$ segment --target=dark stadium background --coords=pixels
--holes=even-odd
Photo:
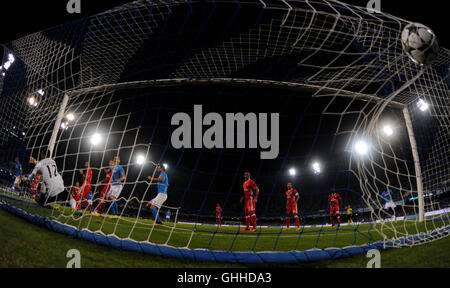
[[[20,1],[2,1],[2,16],[1,14],[2,31],[0,34],[0,43],[4,43],[45,29],[89,16],[132,1],[127,0],[104,0],[92,1],[82,0],[82,14],[74,14],[70,15],[66,11],[67,0],[28,1],[22,0]],[[448,10],[445,1],[402,0],[391,1],[385,0],[381,0],[382,6],[382,12],[390,14],[408,20],[425,24],[435,31],[442,45],[450,48],[448,36]],[[345,3],[365,7],[369,0],[341,0]]]
[[[150,92],[140,90],[122,91],[115,96],[126,100],[128,109],[132,114],[132,123],[141,126],[143,131],[148,131],[141,137],[151,139],[153,160],[159,163],[169,163],[171,167],[168,172],[171,183],[167,205],[181,208],[184,215],[201,216],[203,221],[214,212],[215,204],[219,202],[224,206],[224,217],[238,219],[242,212],[239,199],[242,195],[243,174],[246,169],[250,171],[261,190],[257,213],[259,217],[273,220],[283,216],[285,199],[283,194],[287,181],[293,180],[302,195],[300,209],[305,217],[327,210],[327,196],[330,187],[336,187],[343,197],[345,205],[351,204],[355,209],[365,207],[359,192],[359,184],[345,165],[348,155],[342,152],[349,134],[335,135],[337,122],[333,117],[320,114],[331,99],[313,100],[306,92],[253,87],[204,86],[172,89],[166,88]],[[203,104],[205,111],[224,113],[240,112],[271,113],[281,112],[280,135],[280,156],[277,160],[259,161],[259,150],[250,151],[234,150],[190,150],[180,151],[167,146],[167,142],[170,137],[170,127],[161,124],[155,126],[153,117],[157,114],[169,124],[171,114],[183,111],[192,114],[193,104]],[[82,0],[82,15],[68,15],[65,9],[66,1],[2,2],[3,15],[1,21],[6,28],[0,36],[2,43],[61,24],[94,14],[131,1],[94,1]],[[429,5],[422,1],[392,1],[382,0],[382,11],[393,15],[427,25],[438,35],[441,45],[448,47],[446,11],[443,0]],[[132,81],[165,78],[171,71],[168,65],[164,71],[164,64],[173,60],[174,55],[154,54],[147,52],[155,47],[148,46],[141,50],[127,67],[119,81]],[[292,70],[295,63],[288,58],[279,58],[277,64],[259,63],[231,75],[235,77],[282,80]],[[407,159],[411,158],[408,151],[402,149],[402,143],[408,143],[405,129],[401,129],[396,152]],[[315,176],[310,167],[311,161],[317,158],[323,163],[324,173]],[[85,160],[81,157],[77,162],[69,157],[67,161],[69,166],[60,169],[81,168]],[[126,181],[145,180],[137,176],[138,169],[131,167]],[[160,51],[164,51],[164,45],[173,46],[176,39],[166,38],[159,41]],[[338,99],[333,104],[336,111],[349,104],[349,99]],[[99,152],[92,162],[92,167],[101,167],[107,163],[101,163],[102,157]],[[134,215],[139,203],[130,202],[126,214]],[[401,122],[401,114],[390,109],[387,114]],[[288,175],[288,170],[293,166],[299,171],[295,178]],[[365,6],[367,1],[342,1],[351,4]],[[123,150],[121,154],[122,159],[128,159],[130,151]],[[139,184],[134,191],[145,190],[145,184]],[[61,155],[66,147],[60,144],[57,155]],[[211,38],[224,36],[217,35],[211,25]],[[99,171],[95,170],[94,179],[103,178]],[[350,116],[345,119],[350,127],[354,119]],[[356,101],[352,105],[363,107],[365,103]],[[11,162],[14,155],[9,155],[3,162]],[[126,187],[123,195],[129,195],[130,187]],[[299,137],[292,137],[292,131],[297,130]],[[69,150],[77,145],[68,141]],[[146,171],[148,176],[153,172],[150,166]],[[65,180],[72,179],[72,175],[66,173]],[[151,188],[151,195],[155,195],[155,188]],[[205,38],[195,41],[211,41]],[[182,163],[177,163],[182,155]],[[220,16],[214,21],[221,21]],[[396,186],[405,184],[392,183]],[[145,200],[153,198],[148,195]]]

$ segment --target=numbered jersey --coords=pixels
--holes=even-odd
[[[39,162],[34,169],[31,176],[35,176],[38,171],[41,175],[41,179],[44,183],[47,189],[47,194],[51,197],[53,197],[64,191],[65,188],[63,180],[61,176],[58,172],[57,166],[54,160],[48,158]]]

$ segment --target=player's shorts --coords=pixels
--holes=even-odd
[[[17,176],[14,181],[14,185],[20,185],[21,183],[21,176]]]
[[[81,200],[81,195],[79,193],[75,194],[72,193],[72,196],[75,201],[80,202]]]
[[[100,198],[102,199],[106,197],[107,196],[110,189],[110,187],[107,187],[103,188],[103,189],[100,194]]]
[[[160,193],[152,200],[150,202],[152,205],[160,209],[167,200],[168,197],[167,194]]]
[[[298,209],[297,205],[292,205],[292,206],[288,208],[287,213],[288,217],[289,216],[297,215],[298,213]]]
[[[330,210],[330,215],[340,215],[339,207],[331,207]]]
[[[83,198],[89,198],[89,195],[91,191],[91,185],[86,185],[82,190],[82,194]]]
[[[110,198],[112,196],[118,199],[122,191],[123,187],[123,185],[113,185],[115,186],[111,186],[109,191],[107,195],[107,198]]]
[[[41,194],[39,198],[36,202],[41,206],[44,207],[48,205],[49,204],[57,202],[62,203],[66,202],[64,203],[70,202],[69,199],[69,192],[64,189],[58,193],[54,192],[54,191],[56,191],[55,188],[53,192],[44,194]]]
[[[93,202],[94,194],[93,193],[89,193],[87,199],[88,202],[91,206]]]
[[[49,187],[47,185],[47,193],[49,197],[55,197],[59,195],[60,194],[65,191],[65,188],[63,184],[59,184],[61,185],[53,185]]]
[[[32,191],[33,192],[37,192],[37,190],[39,183],[35,184],[36,183],[32,183],[31,187],[30,187]]]
[[[396,208],[396,204],[392,201],[390,201],[386,203],[384,207],[384,209],[386,209],[390,208],[394,209]]]
[[[255,212],[255,205],[253,199],[253,197],[249,197],[251,198],[244,200],[246,201],[245,210],[245,214],[254,214]]]
[[[70,198],[69,204],[70,202],[70,207],[74,209],[76,209],[77,203],[77,201],[76,200],[72,198],[71,200]]]

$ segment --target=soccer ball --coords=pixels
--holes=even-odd
[[[439,53],[439,47],[438,42],[435,35],[432,30],[425,26],[421,24],[417,23],[411,23],[405,27],[401,35],[403,48],[406,53],[416,64],[423,65],[428,65],[432,64],[437,57]]]

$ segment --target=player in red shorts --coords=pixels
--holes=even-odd
[[[72,188],[72,192],[70,196],[70,204],[72,209],[79,211],[81,211],[81,197],[82,192],[80,187],[78,186],[81,185],[77,181],[75,187]]]
[[[36,176],[31,184],[31,188],[32,198],[34,200],[39,198],[38,186],[39,186],[41,180],[41,176],[40,173],[37,173]]]
[[[289,230],[290,226],[290,219],[292,216],[296,219],[295,220],[298,232],[300,228],[300,221],[298,215],[298,206],[299,194],[297,190],[293,188],[293,184],[292,182],[288,182],[287,186],[288,190],[286,192],[287,203],[286,204],[287,213],[286,218],[286,227],[285,231]]]
[[[239,202],[243,203],[245,199],[245,210],[246,224],[246,228],[241,231],[247,231],[252,232],[256,231],[256,220],[257,222],[255,211],[255,207],[258,200],[259,193],[259,189],[254,181],[250,179],[250,174],[247,170],[244,174],[245,181],[243,185],[244,195]],[[254,228],[250,229],[250,221],[253,225]]]
[[[222,226],[221,225],[222,209],[220,205],[221,204],[217,204],[216,209],[216,223],[218,226]]]
[[[91,170],[90,166],[89,162],[85,162],[86,174],[82,168],[79,173],[83,176],[84,180],[81,188],[82,190],[82,198],[84,199],[84,203],[87,204],[87,208],[92,214],[92,210],[91,206],[93,198],[93,194],[91,192],[92,168]]]
[[[110,189],[112,176],[111,167],[115,167],[114,162],[113,160],[109,161],[109,167],[105,168],[104,170],[106,174],[106,175],[105,179],[99,182],[99,184],[103,184],[105,185],[102,190],[100,194],[100,201],[101,201],[97,209],[98,214],[103,214],[104,208],[106,203],[107,195]]]
[[[330,204],[330,215],[332,226],[333,229],[335,225],[335,219],[337,219],[338,225],[339,228],[341,223],[340,217],[339,204],[343,205],[342,204],[342,201],[341,196],[337,193],[335,192],[334,188],[333,188],[328,198],[328,200]]]

